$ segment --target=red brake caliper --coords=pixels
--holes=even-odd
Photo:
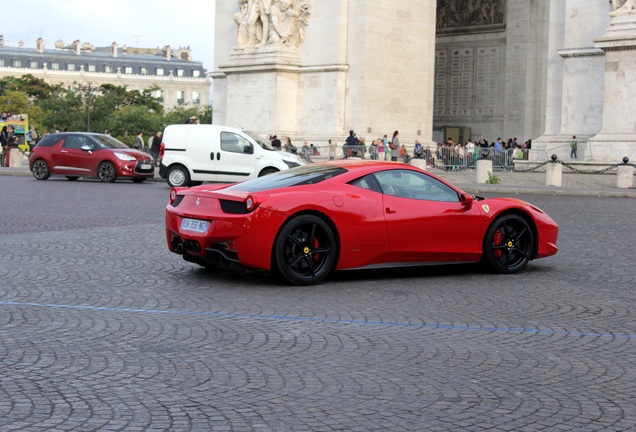
[[[493,246],[498,246],[502,244],[503,242],[503,236],[500,230],[497,230],[494,235],[493,238]],[[502,254],[502,250],[501,249],[497,249],[493,251],[493,255],[498,259],[501,258]]]

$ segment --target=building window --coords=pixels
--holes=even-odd
[[[59,62],[51,62],[51,69],[54,70],[58,70],[60,69],[60,65]]]
[[[201,71],[199,70],[193,70],[192,72],[192,76],[196,78],[201,76]]]
[[[5,62],[4,59],[0,59],[0,65],[1,67],[5,66]]]
[[[22,65],[22,63],[20,59],[13,59],[13,67],[18,68],[20,68]]]
[[[68,63],[67,66],[67,70],[70,71],[75,71],[76,69],[75,64],[73,63]]]
[[[125,66],[124,69],[124,73],[127,74],[132,74],[133,72],[133,68],[130,66]]]
[[[192,103],[195,104],[200,104],[201,100],[199,91],[193,91],[192,94]]]
[[[33,69],[37,69],[39,66],[38,61],[36,60],[30,60],[29,67]]]
[[[113,69],[112,71],[112,66],[110,65],[104,65],[104,72],[107,73],[112,73]]]
[[[165,72],[163,68],[157,68],[156,71],[156,75],[161,76],[162,76],[166,73]]]
[[[164,91],[161,89],[157,89],[152,92],[152,96],[160,102],[164,102]]]
[[[178,69],[176,70],[177,74],[176,72],[177,77],[183,77],[184,75],[184,70],[182,69]]]
[[[148,68],[146,67],[141,67],[140,70],[140,74],[143,75],[148,75]]]
[[[94,64],[88,64],[87,67],[88,72],[96,72],[96,65]]]
[[[181,90],[179,90],[176,92],[177,98],[177,103],[180,104],[184,104],[185,100],[185,92]]]

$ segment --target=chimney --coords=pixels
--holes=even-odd
[[[21,48],[23,48],[24,44],[24,43],[21,39],[18,43],[18,47]]]
[[[80,41],[78,40],[76,40],[72,42],[71,47],[74,52],[78,55],[80,54],[81,48]]]
[[[115,42],[114,41],[111,45],[111,52],[113,57],[117,57],[118,56],[118,52],[117,43]]]
[[[84,42],[82,45],[82,50],[85,51],[91,52],[94,51],[94,46],[87,42]]]
[[[36,47],[37,51],[42,52],[40,53],[44,52],[45,45],[44,40],[43,38],[39,37],[36,41]]]
[[[172,54],[172,50],[170,46],[169,45],[165,45],[162,52],[164,58],[167,60],[171,60]]]
[[[188,61],[192,61],[191,51],[189,46],[187,47],[180,47],[177,53],[177,56],[182,60]]]
[[[122,54],[124,55],[128,53],[128,49],[126,45],[125,44],[122,48]]]
[[[4,36],[2,35],[0,35],[0,48],[4,47]]]
[[[58,39],[55,43],[55,49],[59,50],[63,49],[64,45],[63,41],[60,39]]]

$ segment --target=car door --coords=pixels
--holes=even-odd
[[[426,174],[409,170],[397,169],[376,173],[376,177],[383,190],[383,204],[392,251],[396,259],[417,262],[457,262],[478,260],[481,254],[482,221],[479,209],[474,205],[466,206],[461,203],[459,194],[444,183]]]
[[[192,125],[183,128],[187,134],[185,138],[187,144],[186,149],[187,163],[192,171],[192,179],[195,181],[218,181],[218,174],[216,170],[217,164],[218,145],[219,135],[215,127],[204,125]]]
[[[255,143],[246,136],[232,131],[222,131],[220,135],[220,150],[217,154],[217,165],[218,181],[237,182],[256,177],[256,160]]]
[[[55,172],[80,175],[95,175],[94,158],[92,153],[81,148],[89,144],[89,140],[86,136],[78,135],[68,135],[64,137],[64,141],[57,151],[52,154],[52,158]]]

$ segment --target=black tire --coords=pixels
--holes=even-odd
[[[484,261],[494,272],[508,274],[515,273],[523,269],[528,263],[532,257],[535,241],[533,231],[527,221],[518,215],[510,214],[501,216],[495,220],[488,230],[484,239],[483,250]]]
[[[42,159],[38,159],[33,162],[32,169],[32,173],[34,177],[38,180],[47,180],[50,176],[50,169],[47,163]]]
[[[185,167],[178,165],[169,168],[166,175],[166,179],[169,186],[174,187],[185,187],[190,186],[190,176],[188,171]]]
[[[117,178],[117,174],[115,166],[109,162],[102,162],[98,167],[98,176],[101,181],[111,183],[115,182]]]
[[[79,179],[79,176],[66,176],[66,178],[70,181],[75,181]]]
[[[201,181],[190,181],[190,183],[189,183],[191,187],[194,186],[199,186],[203,184],[203,182]]]
[[[135,183],[142,183],[147,179],[145,178],[132,178],[132,181]]]
[[[280,171],[274,168],[266,168],[259,173],[259,177],[260,177],[274,173]]]
[[[334,270],[338,254],[338,247],[336,238],[330,226],[322,218],[311,215],[301,215],[290,219],[281,229],[275,242],[273,254],[274,258],[273,268],[286,281],[295,285],[314,285],[319,283]]]

